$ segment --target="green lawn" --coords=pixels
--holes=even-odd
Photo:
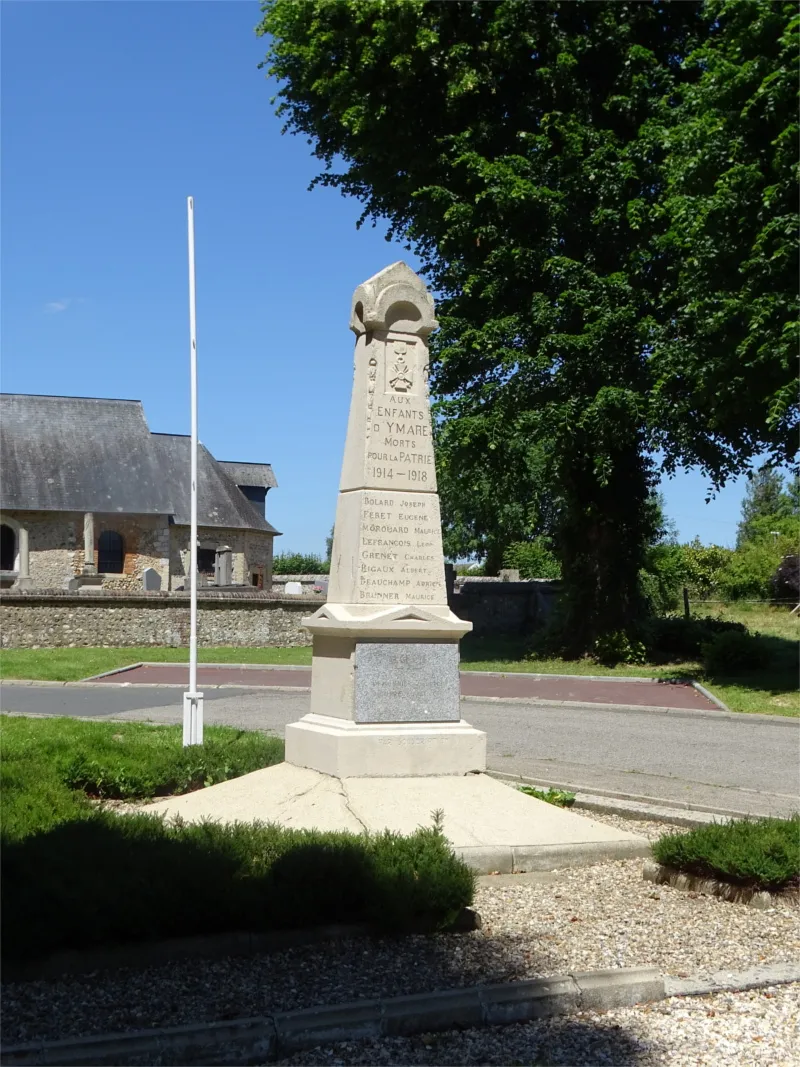
[[[800,694],[798,690],[798,641],[800,637],[800,619],[784,610],[756,605],[697,604],[693,604],[693,613],[743,622],[751,632],[760,634],[772,657],[768,668],[735,675],[706,676],[700,663],[694,660],[605,668],[591,659],[567,660],[555,658],[537,659],[526,655],[525,642],[514,639],[478,639],[468,636],[461,644],[463,670],[609,676],[637,676],[659,678],[696,678],[733,710],[737,712],[800,716]],[[0,677],[62,681],[73,681],[139,661],[187,662],[188,650],[184,648],[133,648],[11,649],[0,652]],[[311,665],[311,648],[299,647],[231,648],[208,648],[199,650],[199,662]]]
[[[0,652],[0,678],[62,681],[75,681],[142,661],[177,663],[188,663],[188,649],[184,647],[171,648],[146,646],[126,648],[113,647],[103,648],[92,647],[23,649],[5,649]],[[203,648],[198,651],[198,660],[202,663],[250,663],[311,665],[311,647],[267,647],[261,648],[229,647]]]
[[[257,732],[207,727],[204,747],[182,748],[180,728],[0,715],[0,785],[2,789],[2,950],[4,959],[27,961],[63,949],[237,930],[290,929],[332,923],[366,923],[389,933],[447,928],[473,898],[475,876],[454,854],[439,828],[432,826],[405,837],[388,834],[363,835],[297,830],[261,823],[168,823],[146,810],[122,815],[90,801],[97,797],[130,799],[187,792],[280,762],[284,743]]]

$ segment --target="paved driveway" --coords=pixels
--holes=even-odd
[[[798,787],[799,721],[772,717],[596,708],[572,708],[510,702],[483,702],[473,698],[462,703],[463,717],[488,734],[489,768],[589,790],[598,789],[696,804],[702,806],[761,814],[788,814],[799,808]],[[6,683],[0,692],[2,710],[25,713],[177,723],[182,719],[181,694],[177,689],[98,686],[24,686]],[[219,688],[205,693],[205,721],[210,724],[227,724],[282,734],[285,725],[308,712],[309,692]]]

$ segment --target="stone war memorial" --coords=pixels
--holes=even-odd
[[[471,627],[448,610],[428,390],[428,336],[435,327],[433,300],[420,279],[404,264],[397,262],[356,289],[349,326],[357,336],[352,396],[337,510],[327,603],[303,623],[313,634],[311,714],[286,729],[287,761],[341,777],[462,774],[485,769],[485,735],[460,720],[459,640]]]
[[[411,833],[441,812],[443,830],[454,849],[478,872],[513,872],[585,864],[605,858],[648,854],[647,841],[532,798],[487,774],[487,736],[462,719],[459,680],[459,641],[472,628],[448,608],[428,390],[428,336],[436,327],[433,301],[421,279],[405,264],[398,261],[355,289],[349,326],[356,336],[353,387],[338,499],[327,602],[303,622],[313,636],[312,682],[309,713],[286,727],[285,762],[199,791],[159,802],[149,809],[188,820],[261,821],[308,829]]]

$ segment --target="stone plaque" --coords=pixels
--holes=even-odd
[[[355,651],[355,697],[354,718],[357,723],[450,722],[460,721],[459,646],[455,643],[406,642],[402,643],[358,642]]]

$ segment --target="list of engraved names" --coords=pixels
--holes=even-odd
[[[439,501],[437,495],[364,490],[362,494],[356,586],[357,600],[363,603],[413,603],[446,604],[441,536]]]

